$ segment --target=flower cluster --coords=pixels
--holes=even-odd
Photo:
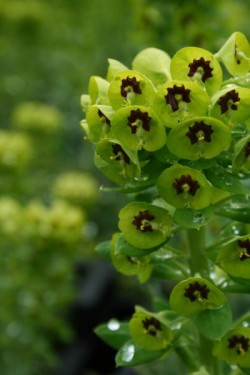
[[[137,275],[141,283],[157,275],[166,280],[175,279],[181,280],[172,291],[169,301],[171,309],[180,315],[195,316],[202,333],[210,339],[221,339],[231,323],[222,329],[207,331],[202,322],[221,314],[218,319],[228,312],[226,297],[210,276],[192,275],[192,271],[183,268],[175,250],[170,244],[170,240],[181,227],[199,229],[207,223],[213,214],[248,223],[250,214],[247,209],[249,188],[250,144],[250,46],[246,37],[240,32],[234,32],[216,54],[198,47],[186,47],[179,50],[172,58],[165,52],[156,48],[147,48],[138,53],[132,62],[131,69],[110,58],[106,79],[95,75],[90,78],[88,94],[81,97],[81,103],[86,118],[80,123],[87,137],[95,146],[95,166],[124,193],[150,192],[151,199],[136,198],[119,211],[119,232],[114,234],[109,246],[109,254],[115,268],[126,275]],[[212,245],[210,261],[236,282],[248,282],[250,275],[250,245],[247,225],[243,234]],[[138,308],[130,323],[130,334],[135,344],[147,350],[163,350],[174,344],[177,335],[168,333],[168,320]],[[235,365],[242,362],[244,367],[250,366],[247,352],[249,339],[244,336],[233,335],[226,350],[228,354],[236,347],[234,357],[243,356],[244,360],[234,361]],[[221,340],[214,352],[220,358],[227,359]]]

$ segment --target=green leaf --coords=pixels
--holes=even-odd
[[[119,321],[115,319],[111,319],[109,322],[102,324],[98,326],[94,329],[95,334],[103,340],[104,342],[110,346],[115,349],[119,349],[130,337],[129,328],[129,326],[127,322],[119,322]]]
[[[207,224],[213,214],[213,208],[210,206],[202,210],[193,210],[189,208],[184,208],[176,209],[173,218],[175,223],[187,228],[194,228],[199,229],[203,226]]]
[[[208,179],[215,187],[234,193],[243,194],[247,194],[249,191],[249,187],[245,186],[238,178],[238,177],[234,175],[230,172],[221,166],[220,165],[216,165],[215,167],[207,169],[204,171]]]
[[[241,195],[237,194],[224,201],[217,203],[215,207],[215,213],[220,216],[230,218],[231,220],[235,220],[241,222],[250,224],[250,203],[249,196],[247,195]]]
[[[112,259],[110,257],[110,247],[111,241],[105,241],[100,243],[95,247],[95,251],[103,257],[107,259],[108,260]]]
[[[206,337],[212,340],[219,339],[231,328],[232,322],[232,314],[230,306],[226,304],[219,309],[211,310],[206,310],[199,313],[194,319],[195,322],[198,327],[199,331]]]
[[[136,344],[131,340],[129,340],[121,347],[117,354],[115,358],[116,364],[118,366],[130,367],[131,366],[137,366],[143,364],[148,363],[161,358],[162,356],[166,354],[166,350],[154,351],[149,351],[142,348]]]

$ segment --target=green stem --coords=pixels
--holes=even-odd
[[[204,253],[205,243],[205,228],[204,226],[198,230],[196,229],[190,228],[192,229],[187,229],[187,237],[189,253],[189,262],[190,270],[192,275],[198,273],[205,276],[207,275],[208,276],[209,271],[208,266],[208,262],[207,258]]]
[[[196,229],[187,229],[187,236],[189,255],[189,264],[191,275],[199,274],[205,277],[209,277],[209,267],[208,260],[204,252],[206,240],[206,230],[205,226],[198,230]],[[199,334],[199,353],[200,361],[201,365],[206,367],[211,374],[215,375],[219,375],[220,371],[218,367],[218,362],[212,354],[213,345],[212,341]]]

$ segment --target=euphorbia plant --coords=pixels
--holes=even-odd
[[[81,123],[88,139],[95,145],[95,164],[117,187],[105,189],[126,193],[130,202],[118,212],[118,230],[111,239],[97,246],[97,251],[109,259],[117,271],[128,276],[136,275],[145,288],[153,281],[158,280],[162,292],[156,291],[149,310],[142,306],[135,306],[135,312],[128,322],[120,322],[114,319],[96,328],[96,333],[106,342],[118,350],[116,360],[117,366],[134,366],[157,360],[165,360],[175,350],[187,366],[187,373],[204,374],[221,374],[250,373],[250,312],[246,311],[243,316],[232,318],[232,302],[231,293],[236,293],[244,298],[250,291],[250,118],[250,47],[246,37],[240,32],[234,32],[216,54],[198,47],[186,47],[179,50],[172,58],[165,52],[156,48],[146,48],[134,58],[131,69],[110,58],[106,79],[95,76],[90,78],[88,95],[82,95],[81,101],[86,117]]]

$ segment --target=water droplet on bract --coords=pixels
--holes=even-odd
[[[107,325],[108,329],[112,331],[115,331],[119,329],[120,328],[120,324],[117,320],[113,319],[109,321]]]
[[[227,180],[225,184],[227,185],[225,186],[229,186],[228,187],[233,185],[232,181],[228,180],[228,182]]]
[[[243,328],[244,327],[249,327],[249,322],[245,321],[242,323]]]
[[[147,181],[149,177],[147,176],[142,176],[138,177],[134,177],[134,180],[139,182],[142,181]]]
[[[123,361],[126,362],[131,362],[134,356],[135,352],[135,346],[132,344],[126,344],[128,345],[124,345],[124,348],[123,346],[121,356]]]
[[[197,214],[197,215],[193,217],[193,223],[196,224],[204,224],[206,220],[205,216],[204,216],[201,214]]]
[[[232,230],[233,234],[238,235],[240,234],[240,230],[235,226],[232,226]]]

